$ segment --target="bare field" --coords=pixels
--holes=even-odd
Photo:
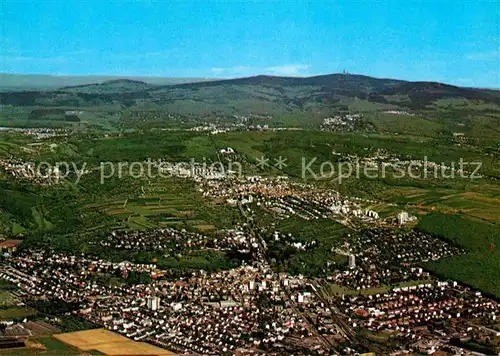
[[[55,338],[65,343],[84,351],[88,351],[95,350],[106,355],[147,355],[151,356],[156,355],[175,355],[174,353],[143,342],[136,342],[123,336],[107,330],[105,329],[94,329],[88,330],[54,335]]]

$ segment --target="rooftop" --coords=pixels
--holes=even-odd
[[[22,242],[22,240],[7,240],[0,243],[0,248],[4,248],[15,247],[21,244]]]

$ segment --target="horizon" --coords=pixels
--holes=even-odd
[[[109,78],[109,80],[98,81],[72,85],[68,86],[82,86],[96,84],[102,84],[108,81],[119,80],[124,80],[141,81],[153,85],[180,85],[200,82],[225,81],[264,76],[265,77],[290,78],[296,78],[301,79],[324,76],[335,75],[342,75],[363,76],[383,80],[396,80],[406,82],[425,82],[436,83],[465,88],[477,89],[496,90],[500,91],[500,87],[489,87],[458,85],[451,83],[429,80],[410,80],[402,78],[386,77],[380,77],[358,73],[343,73],[339,72],[309,75],[310,76],[287,75],[257,74],[248,76],[232,77],[190,77],[168,76],[127,75],[101,74],[89,74],[81,75],[61,74],[39,73],[12,73],[0,72],[0,75],[25,76],[41,76],[46,76],[63,79],[66,78]],[[194,80],[192,81],[168,84],[162,84],[148,83],[147,79],[156,80],[166,80],[170,79],[187,80]]]
[[[67,76],[113,76],[226,79],[264,75],[306,77],[346,71],[381,78],[394,78],[411,81],[432,81],[467,87],[500,88],[500,49],[497,42],[500,32],[500,16],[497,3],[485,1],[476,4],[445,1],[431,4],[401,3],[299,2],[295,3],[255,2],[224,3],[215,1],[200,4],[194,1],[163,3],[147,1],[121,3],[101,2],[90,7],[75,1],[63,3],[32,1],[3,1],[0,10],[3,19],[0,43],[0,72],[8,73]]]

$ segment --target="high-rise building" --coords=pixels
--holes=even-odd
[[[351,254],[350,256],[349,254],[349,268],[355,268],[356,264],[355,259],[355,255]]]
[[[147,299],[147,306],[149,310],[155,311],[159,309],[160,305],[160,298],[158,297],[151,297]]]

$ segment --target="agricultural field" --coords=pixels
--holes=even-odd
[[[16,286],[9,283],[3,280],[0,280],[0,320],[18,320],[20,321],[26,318],[31,318],[37,316],[37,311],[34,309],[23,305],[19,305],[22,301],[12,293],[16,291]]]
[[[7,308],[16,305],[18,302],[17,298],[11,293],[16,290],[16,286],[15,285],[3,280],[0,280],[0,308]]]
[[[37,315],[37,311],[31,308],[27,307],[9,307],[5,309],[0,309],[0,320],[22,320],[28,317],[32,317],[36,315]]]
[[[56,356],[77,356],[83,354],[80,350],[74,347],[64,343],[53,337],[44,337],[42,338],[31,338],[26,341],[26,347],[0,351],[0,355],[25,356],[37,355]],[[86,353],[92,355],[104,355],[96,350],[91,350]]]
[[[173,355],[173,353],[146,343],[138,342],[133,341],[123,336],[104,329],[96,329],[91,330],[54,335],[54,338],[82,351],[96,351],[103,355],[118,355],[122,356],[129,355]]]

